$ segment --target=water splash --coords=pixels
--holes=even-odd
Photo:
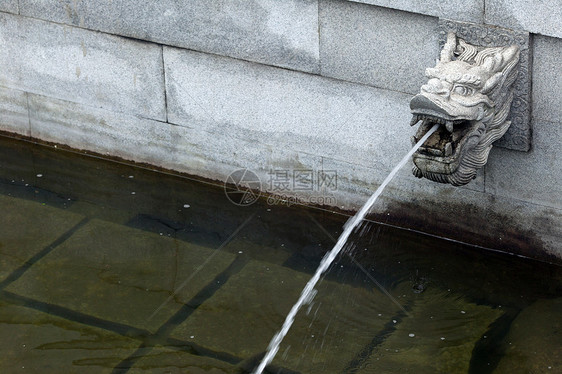
[[[254,370],[253,374],[261,374],[267,365],[273,360],[279,349],[281,343],[291,327],[297,314],[302,306],[311,302],[314,294],[314,288],[322,276],[327,270],[343,248],[354,229],[365,217],[374,203],[388,184],[394,177],[399,170],[405,165],[416,150],[438,129],[439,125],[437,124],[432,127],[394,168],[365,204],[361,208],[356,215],[349,219],[344,226],[344,230],[338,239],[332,250],[325,255],[320,264],[316,272],[303,289],[299,298],[288,314],[280,330],[272,339],[270,343],[266,354],[258,367]]]

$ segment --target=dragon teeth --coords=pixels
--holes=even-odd
[[[452,145],[450,142],[445,145],[444,154],[444,156],[451,156],[452,154]]]
[[[446,121],[446,124],[445,125],[447,130],[451,133],[453,133],[453,121]]]
[[[417,141],[415,137],[413,136],[410,137],[410,138],[412,146],[415,146],[417,143]]]
[[[420,119],[419,116],[415,115],[414,115],[411,120],[410,125],[411,126],[413,126],[418,123]]]

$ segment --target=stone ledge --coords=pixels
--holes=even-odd
[[[279,1],[271,0],[261,1],[257,0],[237,1],[216,0],[210,3],[204,0],[177,1],[171,0],[163,0],[139,3],[135,0],[105,1],[99,2],[62,0],[20,0],[22,14],[33,17],[153,42],[232,57],[282,67],[310,72],[318,72],[318,17],[317,0],[291,0]]]

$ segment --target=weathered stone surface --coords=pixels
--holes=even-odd
[[[562,176],[560,172],[562,165],[562,156],[559,151],[562,147],[562,122],[549,122],[538,119],[534,121],[533,148],[526,154],[521,154],[508,150],[501,149],[493,150],[487,170],[486,191],[496,196],[501,196],[557,209],[562,209]]]
[[[203,0],[193,0],[186,2],[179,2],[171,0],[140,3],[134,0],[118,1],[105,0],[96,2],[63,0],[21,0],[22,13],[29,16],[135,38],[196,50],[310,72],[318,72],[318,11],[317,0],[290,0],[281,2],[273,0],[230,1],[224,0],[211,2]]]
[[[30,136],[29,120],[27,102],[27,94],[24,92],[3,87],[0,87],[0,130],[11,132],[27,136]]]
[[[190,318],[176,328],[172,333],[173,337],[195,342],[203,347],[248,359],[263,352],[276,331],[280,328],[286,315],[298,298],[310,275],[267,263],[252,261],[239,273],[231,278],[214,296],[199,307]],[[285,338],[273,366],[284,367],[304,373],[326,373],[327,367],[332,372],[343,372],[346,367],[392,318],[397,313],[398,307],[379,291],[336,284],[325,280],[317,288],[318,292],[312,304],[303,308],[296,318],[292,329]]]
[[[391,164],[395,156],[399,160],[400,148],[406,153],[409,147],[409,135],[404,135],[411,117],[407,109],[410,95],[358,85],[286,70],[204,54],[171,48],[164,48],[167,79],[168,115],[169,121],[182,126],[195,127],[220,136],[226,145],[243,141],[253,143],[252,149],[262,148],[260,159],[264,159],[263,150],[283,151],[291,149],[323,157],[335,157],[349,162],[370,165],[374,163]]]
[[[235,256],[227,253],[215,254],[212,261],[201,267],[213,251],[187,243],[180,243],[170,238],[98,220],[92,220],[33,267],[7,289],[12,292],[43,301],[63,306],[96,317],[154,331],[176,311],[186,303],[230,264]],[[172,300],[167,300],[172,293],[176,294]],[[187,281],[185,287],[177,289]]]
[[[380,373],[416,373],[425,374],[444,373],[468,373],[473,349],[477,341],[481,339],[488,329],[490,324],[503,314],[500,310],[486,306],[473,304],[447,292],[434,289],[416,295],[410,314],[395,325],[395,329],[381,344],[374,348],[373,352],[364,364],[364,368],[357,371],[358,374]],[[411,294],[411,287],[408,281],[404,286],[405,290]]]
[[[49,245],[74,226],[79,223],[83,216],[47,206],[37,202],[0,195],[0,206],[2,206],[2,213],[0,217],[0,224],[2,231],[0,238],[0,281],[5,279],[13,271],[22,265],[40,251]],[[29,217],[41,217],[40,224],[29,224]]]
[[[486,0],[485,23],[490,24],[497,25],[514,29],[521,29],[530,32],[558,37],[562,37],[562,29],[560,26],[562,23],[562,2],[558,0],[535,2],[531,2],[523,0]]]
[[[166,373],[178,373],[203,374],[239,374],[241,370],[236,367],[227,363],[212,358],[201,356],[196,356],[182,351],[157,347],[135,362],[133,366],[127,372],[132,374],[153,373],[157,372]]]
[[[396,9],[417,13],[463,21],[482,23],[484,18],[484,0],[476,0],[462,1],[464,0],[444,1],[402,0],[350,0],[359,3],[369,4]]]
[[[395,10],[336,0],[320,0],[321,75],[372,85],[381,88],[416,94],[424,80],[425,67],[432,65],[438,53],[437,36],[437,19]]]
[[[20,13],[19,12],[19,7],[18,0],[0,0],[0,11],[8,12],[16,14]]]
[[[532,88],[533,116],[550,122],[556,122],[560,123],[562,120],[562,110],[560,88],[562,85],[562,78],[560,62],[562,59],[562,39],[553,38],[541,36],[534,36],[533,71],[533,86]]]
[[[493,374],[523,373],[533,374],[552,373],[559,373],[562,368],[562,333],[562,321],[560,317],[562,313],[562,298],[550,300],[540,300],[523,310],[513,322],[509,331],[503,342],[504,354]]]
[[[24,372],[57,373],[111,373],[114,366],[134,352],[139,345],[139,341],[131,339],[97,328],[88,326],[34,310],[1,302],[0,307],[0,333],[2,337],[0,344],[0,370],[4,373]]]
[[[0,37],[4,41],[0,53],[0,84],[4,86],[121,112],[129,113],[160,120],[165,120],[164,83],[161,47],[151,44],[67,26],[6,14],[0,14]]]

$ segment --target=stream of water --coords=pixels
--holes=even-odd
[[[259,365],[252,374],[261,374],[267,365],[273,360],[279,349],[281,343],[289,331],[294,321],[296,315],[303,306],[313,301],[315,293],[314,289],[321,277],[329,268],[343,248],[352,232],[363,220],[377,199],[399,170],[405,165],[416,150],[438,129],[439,125],[437,124],[431,128],[394,168],[373,194],[357,213],[345,224],[344,229],[337,242],[332,249],[325,255],[315,273],[305,286],[299,298],[288,314],[280,330],[272,339],[268,347],[266,354]]]

